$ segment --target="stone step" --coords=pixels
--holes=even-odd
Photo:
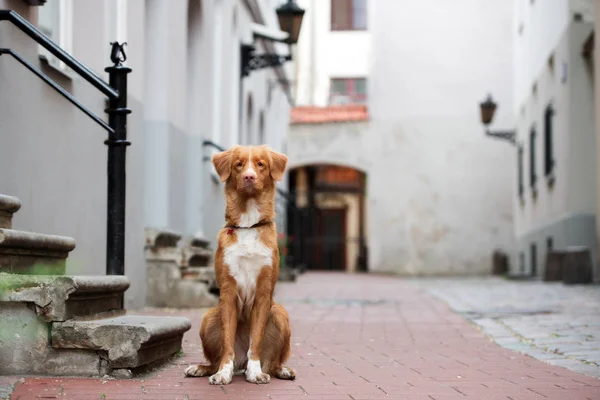
[[[183,334],[192,327],[188,318],[127,315],[114,318],[86,321],[77,321],[73,320],[54,323],[51,330],[51,341],[53,349],[82,349],[106,352],[109,370],[122,369],[134,369],[169,357],[181,350]]]
[[[17,212],[21,208],[21,203],[19,199],[15,197],[0,194],[0,228],[4,228],[8,229],[12,228],[12,218],[13,214]]]
[[[75,241],[73,238],[8,229],[4,228],[0,228],[0,272],[5,272],[22,274],[45,275],[59,275],[65,273],[66,262],[69,252],[75,248]]]
[[[181,267],[181,278],[183,279],[199,281],[204,282],[208,284],[212,284],[212,282],[216,281],[216,274],[213,266],[207,266],[203,267]]]
[[[14,302],[30,304],[41,320],[48,322],[64,321],[75,318],[80,319],[89,318],[105,313],[113,313],[122,311],[123,294],[131,284],[126,276],[40,276],[0,273],[0,302]]]

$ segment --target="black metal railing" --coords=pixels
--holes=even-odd
[[[127,76],[132,70],[121,63],[127,59],[123,48],[126,43],[120,44],[116,42],[112,43],[111,60],[113,64],[104,70],[109,73],[109,83],[105,82],[91,70],[66,52],[28,21],[13,10],[0,10],[0,21],[7,21],[11,23],[47,50],[102,93],[108,97],[108,107],[105,111],[108,115],[108,123],[82,104],[53,80],[18,54],[14,49],[0,48],[0,55],[9,55],[36,75],[108,132],[108,138],[104,143],[108,148],[107,175],[107,230],[106,271],[107,275],[124,275],[125,261],[125,230],[126,170],[126,147],[131,144],[127,139],[127,115],[132,112],[127,107]]]

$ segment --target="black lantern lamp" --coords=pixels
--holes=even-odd
[[[487,99],[483,102],[480,103],[481,122],[486,126],[486,135],[497,138],[507,140],[512,144],[515,144],[516,136],[516,131],[499,131],[491,132],[487,127],[492,121],[497,107],[497,105],[493,100],[491,95],[488,95]]]
[[[287,42],[290,44],[296,44],[298,41],[303,18],[305,11],[297,5],[294,0],[288,0],[287,3],[279,7],[276,11],[281,29],[288,34]]]
[[[287,43],[290,47],[290,51],[288,55],[269,54],[270,53],[258,55],[254,54],[255,48],[253,45],[241,44],[241,73],[242,77],[248,76],[251,71],[269,67],[275,67],[283,65],[286,62],[292,60],[291,45],[296,44],[299,38],[303,18],[305,11],[297,5],[294,0],[289,0],[276,10],[281,30],[288,34],[285,39],[272,37],[262,34],[257,36],[264,40]]]

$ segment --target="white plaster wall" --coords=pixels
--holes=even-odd
[[[490,270],[492,251],[496,248],[510,250],[512,245],[512,189],[516,158],[514,149],[507,143],[485,137],[478,117],[478,103],[487,92],[492,92],[499,105],[494,127],[510,128],[513,122],[511,92],[512,44],[510,38],[512,11],[510,4],[501,2],[487,3],[471,0],[450,3],[438,0],[416,2],[377,2],[372,14],[374,62],[370,87],[371,137],[378,147],[373,154],[378,160],[369,177],[369,232],[371,264],[375,268],[416,274],[439,273],[484,273]]]
[[[594,88],[593,65],[581,55],[583,46],[585,41],[593,31],[593,23],[581,22],[572,25],[569,31],[570,51],[570,57],[571,61],[569,70],[570,88],[570,100],[571,104],[569,132],[570,132],[569,161],[570,171],[568,189],[568,201],[571,212],[580,213],[595,213],[597,176],[596,171],[596,154],[595,150],[596,140],[594,133],[595,129],[594,110]]]
[[[331,31],[331,2],[320,0],[301,0],[296,2],[306,10],[298,46],[298,60],[296,64],[297,72],[296,105],[307,105],[326,106],[329,101],[330,78],[345,78],[364,77],[368,76],[372,59],[370,55],[371,41],[370,24],[367,31]],[[368,1],[368,15],[372,7],[373,1]]]
[[[513,61],[511,32],[513,23],[511,3],[505,2],[486,3],[475,0],[465,0],[450,3],[442,0],[422,0],[418,2],[379,1],[370,2],[369,23],[372,46],[368,53],[357,55],[370,60],[368,102],[371,120],[367,123],[354,123],[292,126],[288,142],[293,166],[317,162],[332,162],[359,168],[368,173],[368,238],[370,270],[409,274],[460,274],[489,273],[491,265],[491,253],[497,248],[512,252],[513,187],[516,170],[516,151],[510,144],[485,137],[480,123],[478,104],[489,91],[500,105],[493,126],[507,130],[514,126],[511,83]]]
[[[534,77],[537,87],[536,94],[532,91],[534,81],[530,82],[528,98],[523,103],[517,117],[517,140],[523,147],[523,183],[524,191],[522,199],[518,199],[518,177],[515,173],[514,198],[516,214],[515,225],[515,234],[519,238],[538,225],[548,223],[569,211],[567,195],[569,175],[570,112],[571,108],[569,86],[562,78],[564,66],[570,65],[569,42],[566,30],[564,35],[551,51],[554,56],[554,65],[553,69],[546,62],[539,74]],[[544,174],[545,151],[544,124],[544,116],[545,108],[551,102],[555,110],[553,122],[553,135],[554,183],[552,187]],[[536,127],[536,162],[535,169],[537,177],[536,192],[535,196],[530,184],[530,141],[529,137],[532,126]]]
[[[599,41],[595,41],[594,52],[594,76],[596,77],[594,80],[595,102],[594,104],[595,108],[595,118],[596,140],[596,154],[600,155],[600,78],[600,63],[598,60],[597,56],[599,49]],[[600,0],[594,0],[594,19],[595,23],[594,28],[596,32],[600,32]],[[600,215],[600,184],[596,183],[596,216]],[[596,238],[597,248],[600,248],[600,218],[596,218]],[[596,164],[596,176],[600,177],[600,159],[597,155]],[[600,267],[597,263],[597,268]]]

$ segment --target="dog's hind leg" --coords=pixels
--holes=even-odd
[[[185,375],[191,377],[199,377],[211,375],[217,372],[221,357],[222,349],[222,337],[220,321],[220,312],[218,306],[209,310],[204,316],[201,323],[200,336],[204,355],[209,364],[205,365],[200,364],[194,365],[190,365],[185,371]]]
[[[291,331],[288,314],[283,306],[276,304],[271,307],[270,316],[265,331],[265,335],[263,340],[261,362],[263,371],[279,379],[294,380],[296,376],[295,371],[291,368],[284,365],[291,353]]]

